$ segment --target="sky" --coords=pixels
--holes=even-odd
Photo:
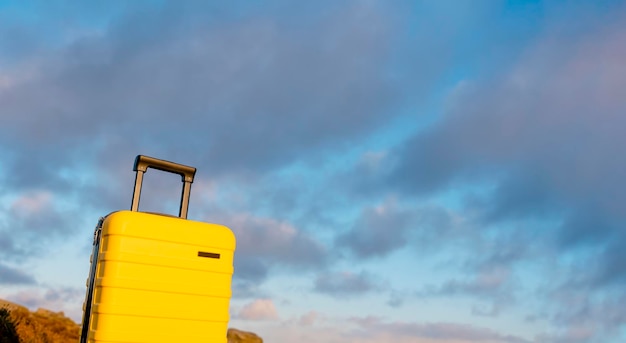
[[[626,2],[605,0],[503,1],[498,0],[412,1],[90,1],[0,1],[0,297],[34,308],[45,307],[80,321],[94,227],[99,217],[131,206],[134,156],[142,154],[198,167],[191,193],[189,218],[229,226],[237,236],[230,326],[258,333],[267,342],[354,343],[614,343],[626,341],[626,159],[623,155],[626,127]],[[177,214],[180,182],[177,175],[148,171],[140,210]]]

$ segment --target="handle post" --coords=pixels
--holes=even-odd
[[[179,210],[179,217],[184,218],[186,219],[188,214],[188,209],[190,196],[191,182],[185,181],[184,181],[182,193],[181,198],[181,202]]]
[[[135,182],[131,207],[131,211],[138,211],[138,209],[140,198],[143,179],[143,176],[145,172],[146,171],[138,170],[136,172]]]

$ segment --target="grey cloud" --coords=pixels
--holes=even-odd
[[[20,270],[0,263],[0,284],[11,285],[32,285],[37,283],[34,277]]]
[[[626,198],[621,191],[626,163],[615,154],[624,143],[625,112],[626,84],[620,65],[626,54],[622,44],[626,30],[622,18],[584,24],[588,34],[582,39],[565,38],[562,31],[550,32],[547,38],[529,47],[516,66],[497,79],[470,81],[461,83],[449,99],[449,110],[441,121],[428,130],[418,133],[393,153],[398,163],[388,178],[405,196],[416,197],[453,190],[460,185],[472,184],[482,189],[482,193],[463,204],[475,214],[475,224],[480,230],[471,244],[463,246],[472,254],[479,250],[488,256],[480,258],[462,255],[471,274],[476,267],[501,266],[513,269],[520,262],[540,266],[548,260],[572,259],[567,263],[556,263],[553,270],[546,269],[540,274],[551,281],[540,286],[538,293],[553,292],[560,301],[553,304],[547,299],[537,306],[539,312],[551,314],[555,330],[537,339],[542,342],[619,342],[619,329],[623,328],[624,313],[616,307],[624,298],[624,258]],[[497,315],[516,292],[508,287],[527,283],[522,278],[492,287],[471,278],[453,280],[431,289],[431,293],[467,295],[494,302],[474,306],[474,315]]]
[[[20,257],[20,246],[41,246],[50,234],[56,237],[73,233],[67,219],[90,213],[100,215],[129,206],[132,180],[131,164],[135,155],[141,153],[196,166],[212,178],[248,171],[261,172],[312,155],[315,151],[363,137],[386,121],[388,114],[401,96],[403,83],[387,73],[394,52],[388,42],[401,28],[402,15],[394,10],[379,10],[382,4],[348,4],[335,8],[339,11],[331,15],[292,8],[289,17],[267,12],[238,16],[237,10],[223,6],[228,15],[219,20],[214,17],[215,8],[197,3],[187,6],[172,4],[142,12],[122,12],[100,30],[70,37],[69,42],[34,56],[23,50],[22,63],[12,64],[0,86],[0,110],[3,124],[0,128],[0,148],[3,152],[0,187],[19,196],[25,192],[44,190],[51,192],[55,198],[74,201],[80,208],[80,213],[49,209],[45,215],[12,219],[0,232],[20,232],[17,236],[1,240],[2,245],[12,247],[12,258]],[[266,261],[278,261],[291,266],[319,266],[326,262],[320,245],[300,233],[290,244],[273,251],[256,251],[253,242],[242,249],[244,259],[255,259],[258,255],[246,254],[247,248],[261,254]],[[141,206],[158,211],[170,208],[170,192],[160,187],[147,187]],[[263,274],[247,267],[252,264],[238,261],[238,265],[250,278],[259,280]],[[43,231],[35,244],[22,244],[33,239],[28,232]],[[283,18],[307,18],[301,21]]]
[[[600,248],[613,238],[622,243],[626,209],[626,194],[617,190],[622,182],[626,159],[615,158],[615,152],[624,142],[624,122],[626,78],[613,70],[619,70],[626,52],[622,47],[624,23],[616,17],[613,21],[586,23],[589,34],[586,38],[561,40],[563,31],[549,31],[547,37],[529,47],[518,63],[503,76],[489,80],[468,81],[461,83],[449,100],[449,110],[441,121],[428,130],[417,134],[394,152],[398,162],[388,181],[395,184],[401,193],[411,196],[418,196],[454,189],[458,185],[470,183],[487,189],[478,210],[482,217],[481,227],[499,224],[513,229],[502,229],[495,235],[508,235],[510,231],[526,230],[537,242],[523,241],[531,245],[538,244],[549,250],[556,248],[559,252],[572,251],[583,246]],[[610,265],[616,258],[605,254],[597,265]]]
[[[557,328],[542,335],[539,339],[543,342],[555,343],[574,342],[580,343],[599,342],[616,342],[621,340],[621,331],[626,320],[626,311],[621,305],[625,299],[625,294],[607,293],[600,297],[590,297],[588,292],[585,288],[562,287],[553,292],[551,297],[554,302],[551,309],[551,314],[547,319],[557,324]]]
[[[357,162],[346,171],[344,171],[335,177],[330,187],[344,189],[346,193],[352,194],[356,198],[362,199],[367,198],[378,198],[384,195],[388,189],[388,185],[385,178],[393,169],[397,163],[395,155],[391,155],[386,151],[380,151],[376,152],[367,152],[361,156]]]
[[[234,275],[233,279],[232,290],[232,296],[235,298],[252,298],[256,299],[261,298],[266,298],[268,297],[267,293],[262,290],[260,286],[262,282],[243,280],[239,277],[239,270]]]
[[[320,267],[328,263],[326,249],[321,243],[305,232],[296,228],[285,222],[281,222],[270,219],[246,217],[242,219],[234,219],[230,221],[237,238],[238,250],[242,259],[259,259],[289,267],[302,268]]]
[[[626,299],[626,295],[623,291],[622,264],[620,263],[602,265],[608,258],[616,260],[620,259],[619,253],[612,251],[615,246],[610,243],[606,248],[591,252],[585,247],[587,253],[573,263],[557,263],[551,270],[549,286],[541,289],[536,294],[545,301],[535,314],[539,316],[531,319],[549,322],[554,325],[538,338],[542,342],[556,343],[571,342],[621,342],[621,331],[626,321],[626,312],[620,304]]]
[[[338,237],[336,244],[340,246],[347,247],[359,258],[364,258],[380,256],[384,256],[395,250],[404,246],[408,243],[408,231],[411,227],[412,213],[391,207],[382,206],[378,208],[371,208],[364,210],[361,216],[350,231]]]
[[[15,239],[15,235],[11,235],[8,230],[0,230],[0,251],[10,255],[15,254],[20,254],[22,253],[16,245]],[[0,227],[6,227],[6,224],[0,224]]]
[[[128,166],[136,154],[141,153],[194,165],[214,178],[264,173],[296,161],[313,160],[325,151],[347,149],[356,141],[385,126],[396,110],[416,101],[413,95],[429,86],[443,66],[441,51],[448,48],[428,35],[415,37],[409,27],[409,18],[403,4],[382,2],[314,3],[296,6],[281,1],[270,4],[242,6],[200,2],[187,3],[171,2],[139,11],[127,4],[116,3],[103,9],[85,11],[104,13],[109,20],[97,30],[69,36],[62,44],[41,54],[23,56],[24,63],[16,65],[8,72],[6,86],[0,88],[0,111],[5,114],[0,132],[0,147],[12,153],[2,157],[9,173],[18,177],[6,185],[7,189],[21,191],[26,188],[48,188],[60,195],[80,195],[83,205],[104,213],[128,206],[128,178]],[[49,5],[48,14],[65,13],[61,5]],[[67,178],[73,173],[91,174],[78,182]]]
[[[13,219],[8,227],[15,233],[28,232],[35,234],[41,237],[49,233],[61,232],[70,230],[69,224],[64,216],[64,211],[58,208],[52,195],[47,192],[39,192],[37,193],[27,193],[22,195],[11,207],[6,213],[8,217]]]
[[[397,250],[409,246],[424,255],[433,251],[433,245],[445,240],[455,240],[468,233],[455,226],[449,213],[441,207],[426,203],[411,207],[404,207],[397,204],[394,199],[376,206],[365,208],[350,229],[346,232],[337,236],[335,243],[336,247],[344,248],[359,258],[365,258],[384,257]]]
[[[85,288],[80,288],[62,287],[58,288],[47,285],[39,285],[36,287],[28,287],[6,296],[7,299],[18,304],[24,305],[28,307],[32,310],[39,308],[47,309],[55,311],[62,311],[67,316],[77,322],[79,322],[82,315],[82,308],[76,304],[79,304],[84,300]]]
[[[312,19],[312,27],[300,28],[274,18],[249,18],[223,22],[186,21],[184,17],[166,15],[168,8],[145,13],[140,25],[131,20],[114,22],[111,29],[100,36],[84,38],[61,50],[61,55],[43,61],[32,77],[23,80],[18,77],[0,95],[2,110],[6,113],[3,144],[19,147],[20,137],[31,137],[23,146],[40,148],[41,158],[30,159],[36,179],[46,179],[42,166],[61,152],[73,151],[80,147],[99,155],[114,147],[101,144],[104,139],[119,143],[128,150],[139,150],[150,147],[161,155],[195,156],[201,151],[201,162],[218,171],[234,168],[262,169],[299,158],[305,152],[361,136],[381,124],[400,93],[399,85],[385,75],[391,52],[386,44],[394,29],[393,22],[374,7],[356,5],[344,7],[340,15]]]
[[[464,278],[457,278],[449,280],[440,285],[434,286],[428,286],[423,289],[416,292],[415,295],[420,298],[425,297],[466,297],[479,302],[472,306],[472,313],[481,316],[497,316],[516,302],[518,287],[516,278],[513,272],[508,266],[485,266],[475,272],[471,272],[469,276]]]
[[[43,296],[43,300],[47,302],[64,301],[73,301],[80,298],[84,296],[85,293],[83,289],[72,288],[66,287],[61,288],[48,288]]]
[[[410,293],[394,290],[393,289],[390,293],[389,298],[387,301],[387,305],[394,308],[398,308],[402,306],[407,298],[409,298]]]
[[[501,180],[491,196],[493,197],[489,203],[485,204],[486,208],[484,211],[483,218],[486,222],[496,222],[500,220],[504,221],[512,219],[541,219],[553,217],[558,214],[562,207],[555,197],[549,180],[547,180],[545,175],[538,175],[532,170],[523,170],[511,175],[505,179]]]
[[[0,15],[0,60],[6,66],[15,66],[34,56],[41,56],[62,45],[69,39],[77,39],[83,36],[87,36],[105,28],[108,22],[117,18],[120,13],[132,9],[136,9],[136,4],[113,0],[102,3],[72,3],[68,1],[49,2],[41,1],[34,3],[31,9],[43,14],[39,16],[36,21],[26,18],[17,7],[4,8]]]
[[[0,84],[0,110],[3,124],[0,128],[0,148],[3,152],[0,186],[12,192],[46,189],[63,198],[81,199],[82,212],[106,213],[128,207],[132,177],[130,166],[135,155],[141,153],[193,165],[211,178],[262,173],[298,160],[307,159],[326,149],[341,148],[379,128],[403,99],[409,77],[393,75],[391,68],[407,35],[405,15],[381,2],[335,5],[332,15],[311,4],[307,10],[292,6],[273,6],[274,10],[242,13],[238,6],[196,3],[181,6],[175,1],[141,12],[116,3],[120,10],[105,9],[111,20],[98,30],[71,37],[55,48],[31,56],[26,49],[20,63],[10,66]],[[160,207],[160,190],[155,197],[143,197],[146,208]],[[430,59],[423,59],[417,69],[429,70]],[[48,14],[63,12],[53,5]]]
[[[379,289],[380,285],[373,276],[365,272],[358,273],[358,274],[348,271],[344,271],[340,272],[326,272],[318,275],[315,281],[314,291],[340,298],[356,296]]]
[[[470,280],[452,280],[445,283],[438,289],[431,293],[444,296],[467,294],[481,296],[493,296],[498,293],[508,280],[508,272],[504,272],[496,270],[478,274]]]
[[[577,211],[568,215],[565,220],[558,229],[559,233],[557,244],[564,247],[574,247],[585,246],[591,244],[598,245],[605,244],[615,239],[621,240],[623,237],[618,236],[623,228],[619,219],[613,218],[602,209],[591,206],[581,209],[577,209]]]
[[[626,252],[624,248],[624,242],[626,242],[626,238],[622,232],[621,235],[614,238],[602,251],[594,267],[595,273],[592,274],[590,280],[590,285],[600,286],[607,285],[611,287],[622,287],[626,281]]]
[[[529,229],[525,230],[527,224],[523,223],[518,226],[508,227],[497,226],[487,227],[476,224],[459,239],[465,240],[463,260],[459,267],[467,272],[476,274],[507,271],[512,271],[518,264],[530,260],[543,258],[547,250],[553,246],[551,241],[544,241],[544,237]],[[476,254],[477,250],[481,254]]]
[[[404,47],[417,45],[407,26],[409,18],[401,8],[378,2],[333,3],[333,11],[327,12],[322,5],[288,6],[283,2],[275,3],[266,11],[255,7],[249,12],[238,6],[196,2],[182,6],[176,1],[142,11],[117,3],[98,12],[106,12],[109,21],[96,30],[68,36],[53,49],[43,45],[44,52],[35,54],[26,49],[20,56],[21,63],[10,65],[0,84],[0,110],[4,124],[0,128],[0,149],[3,153],[0,186],[13,193],[44,189],[51,191],[56,197],[79,201],[82,213],[94,212],[103,214],[128,206],[132,179],[130,165],[135,155],[141,153],[193,165],[212,178],[255,175],[298,161],[313,158],[323,151],[343,149],[388,123],[390,114],[410,100],[408,89],[429,84],[440,67],[439,45],[427,50]],[[160,206],[160,196],[170,194],[156,189],[155,196],[144,197],[144,206]],[[49,5],[48,15],[64,13],[63,5]],[[316,247],[300,246],[303,255],[310,254]],[[419,41],[428,47],[433,38],[421,37]],[[409,69],[398,73],[398,63]]]
[[[53,193],[43,190],[30,192],[18,193],[13,201],[0,208],[3,220],[0,224],[0,244],[4,249],[0,250],[0,256],[6,259],[17,261],[29,256],[37,256],[45,253],[50,247],[50,243],[77,231],[76,223],[70,220],[76,216],[76,208],[60,205]]]
[[[528,57],[502,79],[461,84],[456,96],[450,99],[451,110],[439,125],[427,133],[417,135],[398,151],[402,162],[395,172],[400,184],[413,191],[438,190],[458,180],[498,181],[498,177],[504,175],[531,177],[540,184],[549,186],[550,196],[559,200],[586,197],[603,205],[613,207],[605,195],[613,195],[612,186],[618,182],[620,172],[624,167],[621,160],[612,158],[612,147],[619,146],[624,138],[616,128],[621,126],[623,117],[615,115],[625,108],[620,96],[609,95],[622,90],[623,78],[610,72],[619,63],[614,54],[605,51],[619,44],[620,27],[613,29],[599,28],[594,34],[602,39],[594,42],[596,49],[586,49],[584,53],[569,54],[570,50],[589,42],[583,41],[553,44],[556,37],[529,49]],[[600,65],[608,72],[600,78],[592,65]],[[582,67],[576,70],[562,62],[579,63]],[[585,81],[591,79],[597,82],[592,86]]]
[[[205,214],[204,221],[221,223],[229,226],[233,231],[237,239],[237,249],[234,262],[236,270],[233,281],[237,285],[242,296],[258,292],[258,288],[267,278],[270,274],[281,271],[288,272],[325,269],[329,264],[329,255],[326,247],[316,238],[299,228],[294,227],[290,223],[269,218],[255,217],[249,214],[235,214],[219,210],[210,210]]]
[[[255,259],[245,255],[237,253],[235,256],[234,264],[236,270],[236,274],[235,278],[245,280],[243,281],[260,283],[262,281],[267,277],[269,269],[266,262],[259,258]]]
[[[28,56],[41,51],[44,47],[42,41],[36,38],[37,32],[31,28],[15,25],[10,25],[5,15],[1,15],[0,19],[5,19],[0,21],[3,25],[0,26],[0,48],[4,52],[0,54],[0,61],[7,63],[16,63],[20,57]]]

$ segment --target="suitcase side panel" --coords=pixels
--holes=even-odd
[[[104,218],[100,218],[95,228],[92,252],[90,258],[90,269],[86,284],[86,292],[85,299],[83,303],[83,314],[81,322],[79,343],[86,343],[88,338],[89,330],[89,324],[91,319],[93,299],[97,269],[98,255],[100,251],[101,237],[101,230]]]
[[[152,343],[177,341],[194,342],[226,342],[235,240],[231,231],[224,226],[138,212],[120,211],[109,216],[104,222],[102,232],[102,242],[99,254],[89,337],[89,342],[123,342]]]

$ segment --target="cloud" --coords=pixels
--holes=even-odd
[[[493,296],[499,292],[510,280],[510,271],[505,268],[493,268],[491,269],[482,271],[469,280],[464,281],[456,280],[452,280],[445,283],[442,287],[435,291],[437,294],[446,296],[462,294],[468,294],[482,296]]]
[[[381,287],[370,274],[363,272],[357,274],[349,271],[344,271],[340,272],[326,272],[318,275],[315,281],[314,291],[326,294],[339,298],[351,297],[361,295],[378,289]]]
[[[274,304],[271,299],[257,299],[252,302],[247,304],[240,310],[238,314],[238,318],[246,320],[258,321],[267,320],[274,320],[278,319],[278,314]]]
[[[483,259],[466,255],[468,267],[499,265],[506,268],[521,264],[540,266],[550,258],[557,260],[558,271],[543,271],[545,278],[566,279],[562,287],[578,287],[584,290],[578,296],[585,298],[605,297],[607,293],[623,296],[623,249],[618,248],[626,243],[624,232],[626,221],[626,196],[617,190],[622,183],[626,160],[615,158],[615,152],[626,142],[621,127],[625,127],[626,78],[620,61],[626,58],[624,46],[626,29],[622,15],[607,15],[605,22],[580,20],[577,27],[548,27],[542,38],[530,46],[506,72],[492,77],[461,82],[449,98],[445,115],[431,127],[419,132],[391,153],[397,162],[387,179],[405,197],[412,199],[455,192],[465,211],[473,211],[473,224],[480,229],[472,243],[464,246],[487,254]],[[562,326],[572,341],[605,341],[616,338],[614,318],[583,312],[580,317],[588,319],[579,331],[572,321],[555,321],[555,326]],[[451,281],[438,290],[446,293],[497,294],[500,283],[481,282],[477,279]],[[552,313],[567,313],[572,307],[564,301],[559,308],[551,308]],[[539,286],[545,291],[561,289],[553,282]],[[572,34],[572,30],[585,30],[585,35]],[[593,301],[588,308],[604,308]],[[533,281],[518,279],[515,283],[525,284]],[[489,309],[481,308],[478,312],[489,313]],[[550,306],[543,302],[542,311]],[[576,264],[581,268],[568,268]]]
[[[73,232],[75,226],[70,223],[70,219],[74,213],[73,206],[64,204],[52,193],[46,190],[35,190],[22,193],[10,198],[5,205],[0,204],[0,210],[4,220],[0,221],[0,244],[3,248],[0,253],[3,257],[12,260],[22,259],[29,255],[41,255],[48,249],[47,245],[63,236]]]
[[[34,277],[18,269],[8,266],[4,264],[0,263],[0,284],[11,285],[29,285],[36,284],[36,281]]]
[[[512,175],[538,177],[541,184],[553,187],[546,190],[560,195],[578,197],[586,194],[602,202],[604,191],[618,179],[621,162],[610,157],[610,148],[622,142],[622,136],[615,128],[623,119],[617,115],[624,107],[620,94],[624,78],[617,72],[622,50],[620,46],[624,33],[623,25],[609,24],[594,28],[588,39],[558,41],[561,36],[557,33],[530,48],[519,64],[506,75],[494,80],[480,80],[460,89],[451,102],[450,111],[437,127],[426,133],[417,135],[399,151],[402,161],[395,174],[402,184],[412,191],[437,190],[464,175],[498,176],[484,172],[518,172]],[[614,166],[598,170],[592,166]]]
[[[336,245],[349,248],[358,258],[379,257],[387,255],[391,252],[404,246],[408,243],[408,230],[412,228],[411,226],[414,213],[406,210],[400,209],[392,202],[375,207],[365,209],[350,231],[337,237]]]
[[[12,203],[11,207],[11,211],[16,215],[20,217],[24,217],[31,216],[35,217],[52,205],[52,195],[47,192],[39,192],[31,195],[22,197],[17,199]]]
[[[247,280],[237,277],[239,271],[236,271],[235,276],[232,283],[232,294],[233,298],[254,298],[260,296],[264,296],[267,294],[261,288],[261,281],[255,281]]]
[[[346,342],[365,343],[491,343],[495,342],[502,343],[529,343],[534,341],[519,336],[503,334],[491,329],[470,325],[445,322],[435,322],[429,323],[402,321],[391,321],[375,317],[328,317],[324,316],[324,320],[313,325],[303,325],[299,321],[287,320],[265,326],[263,338],[269,341],[296,341],[304,343],[317,343],[321,342],[334,343]]]
[[[387,301],[387,305],[391,307],[396,308],[401,307],[404,303],[408,296],[407,292],[400,291],[396,290],[392,290],[390,293],[389,299]]]
[[[618,215],[622,209],[619,195],[614,194],[612,186],[619,182],[622,161],[611,158],[610,150],[623,142],[623,136],[617,129],[624,119],[617,114],[625,108],[620,96],[624,77],[611,71],[619,68],[619,56],[624,53],[619,47],[625,31],[623,25],[608,25],[595,29],[591,38],[557,43],[558,33],[531,48],[518,65],[505,76],[495,80],[480,81],[462,89],[451,101],[451,109],[444,119],[430,131],[416,135],[397,152],[402,160],[394,174],[398,181],[409,192],[437,191],[461,181],[479,182],[490,179],[498,185],[504,174],[506,183],[502,191],[495,194],[494,204],[499,204],[495,213],[509,217],[521,214],[509,212],[514,209],[522,214],[534,214],[576,206],[580,203],[596,204],[613,216]]]
[[[8,230],[0,230],[0,250],[6,254],[10,255],[17,254],[24,254],[16,245],[15,236],[10,234]]]
[[[331,15],[323,15],[316,11],[304,12],[291,7],[289,16],[270,13],[208,21],[214,11],[196,4],[196,10],[174,10],[169,5],[144,11],[139,22],[133,13],[111,22],[107,30],[72,41],[47,55],[45,59],[34,59],[30,77],[12,82],[0,94],[4,119],[2,145],[19,147],[20,156],[31,152],[29,160],[11,166],[16,170],[25,170],[31,175],[30,182],[49,180],[49,171],[68,165],[67,154],[82,149],[103,158],[122,147],[127,151],[152,151],[163,157],[177,156],[190,160],[203,150],[199,162],[217,172],[245,169],[262,170],[297,159],[304,153],[363,136],[383,123],[401,93],[401,84],[386,75],[393,52],[387,41],[400,29],[395,24],[403,18],[382,4],[347,3]],[[282,18],[308,18],[306,26]],[[109,169],[108,164],[98,160],[97,166]],[[175,139],[162,140],[162,132]]]
[[[426,342],[431,340],[438,342],[481,342],[526,343],[531,342],[523,338],[511,335],[501,334],[492,330],[464,324],[446,323],[421,323],[399,322],[388,322],[375,317],[352,318],[355,323],[368,330],[370,335],[377,336],[383,336],[412,337],[415,339],[421,339]]]
[[[251,276],[262,276],[259,271],[255,269],[259,264],[248,259],[253,259],[264,262],[270,262],[290,267],[317,267],[324,266],[327,262],[327,255],[326,248],[317,239],[305,232],[294,227],[288,223],[270,218],[257,217],[247,214],[241,214],[233,217],[228,220],[237,238],[238,252],[244,264],[244,270],[249,266]]]
[[[473,275],[465,278],[455,278],[444,282],[438,286],[428,286],[414,294],[421,298],[443,297],[448,299],[452,297],[464,297],[478,302],[471,306],[471,313],[478,316],[491,317],[497,317],[505,310],[511,308],[516,303],[518,294],[519,282],[508,267],[503,264],[498,266],[484,266]]]
[[[216,213],[216,216],[207,216],[207,221],[227,224],[233,231],[237,240],[237,245],[234,262],[236,272],[233,277],[234,295],[240,297],[258,297],[262,295],[261,285],[273,272],[301,272],[305,270],[317,270],[326,268],[330,263],[327,248],[314,236],[301,229],[294,227],[290,223],[267,217],[258,217],[248,213]]]
[[[24,305],[33,310],[40,308],[56,311],[62,311],[70,318],[78,322],[82,316],[82,309],[80,305],[84,299],[85,293],[85,289],[81,289],[66,287],[51,287],[39,285],[36,288],[28,287],[13,293],[9,293],[1,292],[0,297],[7,299],[18,304]]]
[[[408,204],[399,201],[397,197],[390,197],[376,206],[364,207],[360,214],[348,231],[337,235],[335,239],[335,246],[349,252],[351,256],[357,259],[384,258],[401,249],[409,247],[422,256],[435,255],[437,251],[434,246],[466,239],[472,232],[466,230],[472,223],[465,223],[463,217],[439,204],[426,201]]]
[[[51,195],[50,216],[32,216],[31,221],[41,220],[47,223],[128,208],[132,178],[130,167],[135,154],[142,153],[194,165],[212,178],[239,183],[302,161],[317,160],[323,153],[347,151],[357,142],[384,127],[397,110],[413,99],[406,95],[430,84],[442,66],[436,52],[447,46],[432,46],[426,50],[416,47],[437,41],[430,36],[414,37],[408,29],[412,19],[404,4],[399,8],[380,1],[333,4],[329,12],[330,2],[294,6],[278,1],[269,6],[239,6],[195,3],[182,7],[173,2],[142,8],[117,4],[90,13],[107,13],[93,28],[87,19],[62,28],[64,21],[54,17],[66,6],[46,6],[46,27],[31,28],[39,32],[11,57],[14,62],[3,65],[0,92],[0,110],[3,114],[0,130],[1,165],[0,187],[17,197],[45,191]],[[327,262],[326,249],[297,223],[281,218],[274,221],[251,219],[248,224],[259,227],[251,232],[238,232],[240,248],[236,263],[242,279],[257,281],[265,279],[272,268],[323,268]],[[15,259],[33,250],[25,238],[10,238],[0,228],[0,245]],[[61,223],[52,227],[55,237],[72,235],[71,226]],[[328,203],[320,200],[318,206],[306,209],[317,216],[323,216]],[[10,24],[28,31],[32,23],[16,19]],[[365,158],[371,168],[382,155],[373,154]],[[23,225],[30,231],[42,226],[24,219]],[[264,236],[278,234],[289,238],[274,242]],[[10,36],[11,30],[0,24],[0,36]],[[141,204],[163,203],[150,195]],[[71,8],[72,17],[82,17],[79,10]],[[79,213],[63,207],[74,203]],[[306,201],[296,200],[300,208],[306,208]],[[49,36],[62,31],[62,39]],[[7,61],[4,48],[1,59]]]
[[[353,342],[382,342],[386,342],[451,343],[469,342],[476,343],[498,342],[507,343],[527,343],[532,342],[521,337],[511,335],[501,334],[493,330],[469,325],[450,323],[438,323],[390,322],[374,317],[356,317],[343,321],[335,321],[345,326],[340,329],[336,327],[326,328],[322,331],[332,333],[326,341],[333,342],[339,342],[343,339]],[[352,329],[351,325],[356,325],[356,329]],[[324,341],[320,339],[314,342]]]
[[[59,233],[66,232],[71,229],[63,215],[66,213],[52,193],[44,190],[23,193],[10,203],[7,214],[13,221],[13,229],[17,232],[29,232],[44,236],[48,233]]]
[[[145,8],[116,4],[94,12],[107,13],[96,29],[85,31],[81,20],[72,23],[81,28],[71,35],[63,20],[50,20],[65,6],[45,6],[52,29],[44,32],[63,32],[69,35],[48,45],[42,35],[18,52],[20,62],[3,65],[0,92],[0,110],[3,114],[0,129],[0,149],[2,153],[0,187],[15,196],[30,196],[38,192],[48,192],[55,201],[47,216],[32,216],[31,221],[41,220],[53,224],[60,219],[81,217],[91,212],[102,214],[128,207],[132,177],[130,166],[136,154],[141,153],[193,165],[213,179],[222,178],[236,183],[330,150],[343,149],[384,125],[402,97],[408,77],[392,72],[396,58],[404,45],[391,41],[410,39],[405,33],[406,15],[382,2],[357,2],[335,5],[329,13],[324,4],[299,7],[277,2],[265,10],[255,7],[194,3],[184,8],[172,3]],[[293,243],[302,244],[292,251],[297,264],[304,264],[320,248],[302,234]],[[251,278],[263,278],[263,264],[239,263]],[[5,237],[0,228],[0,244],[19,253],[22,243]],[[145,196],[142,203],[149,208],[166,203],[157,196]],[[80,204],[80,213],[69,212],[57,204],[62,200],[69,204]],[[11,25],[27,28],[34,25],[16,19]],[[12,32],[0,24],[0,37]],[[32,230],[41,226],[25,221],[24,226]],[[50,227],[54,230],[70,226],[60,224]],[[418,67],[428,70],[428,60]],[[69,235],[71,230],[64,230],[58,235]],[[77,9],[68,9],[78,18]],[[323,206],[311,212],[323,212]]]
[[[259,282],[264,280],[268,276],[269,268],[268,263],[263,261],[260,259],[255,259],[247,257],[244,253],[240,254],[236,253],[235,258],[234,264],[235,264],[238,276],[249,282]]]
[[[310,326],[314,324],[319,320],[320,316],[318,312],[314,311],[310,311],[300,317],[298,321],[298,324],[305,326]]]
[[[570,284],[553,291],[550,297],[554,312],[550,320],[560,325],[540,337],[541,341],[553,343],[576,342],[606,342],[619,341],[623,328],[623,324],[626,320],[626,312],[620,304],[626,299],[625,294],[613,293],[598,294],[589,297],[589,291],[581,288],[572,288]]]

